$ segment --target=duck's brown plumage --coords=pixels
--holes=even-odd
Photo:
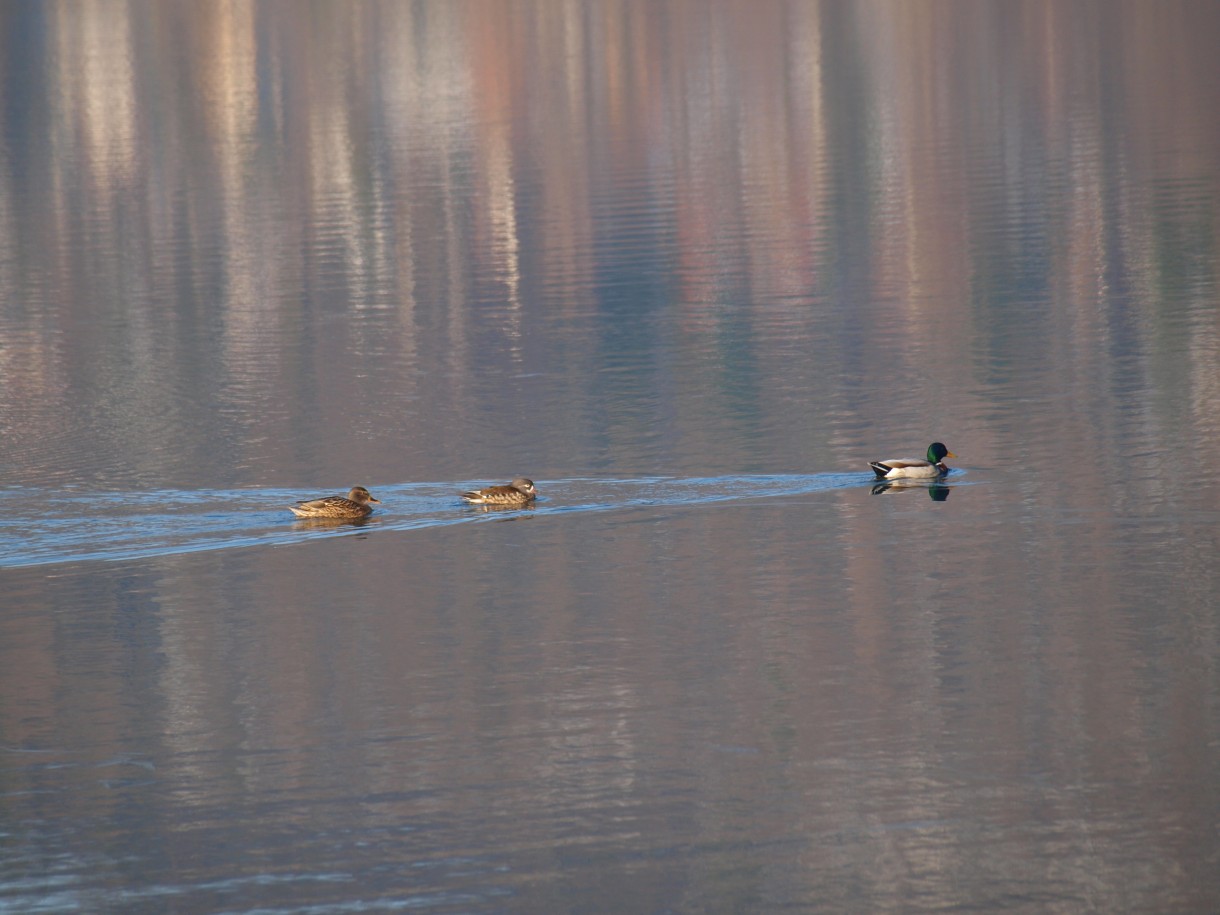
[[[289,507],[299,518],[362,518],[373,512],[370,503],[381,504],[364,486],[356,486],[351,489],[346,497],[335,495],[300,501]]]
[[[516,478],[510,484],[496,485],[461,493],[461,498],[470,504],[489,505],[524,505],[534,500],[537,493],[533,482],[525,478]]]

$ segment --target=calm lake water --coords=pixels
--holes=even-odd
[[[1202,913],[1220,910],[1220,4],[1212,2],[671,2],[161,3],[8,3],[0,19],[0,912],[152,913],[965,911]],[[362,483],[384,503],[360,526],[298,523],[286,505]],[[920,455],[936,439],[958,455],[941,484],[875,487],[869,460]],[[459,503],[460,489],[530,476],[542,495],[527,511],[481,511]]]

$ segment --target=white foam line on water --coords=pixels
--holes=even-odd
[[[33,493],[28,490],[0,491],[0,569],[88,561],[118,561],[240,547],[286,545],[319,538],[495,521],[526,515],[533,517],[656,506],[684,506],[810,494],[872,483],[859,474],[728,476],[709,478],[648,477],[611,479],[579,478],[539,482],[540,500],[527,509],[486,509],[462,504],[456,494],[474,484],[425,483],[372,486],[384,506],[362,523],[303,522],[288,515],[287,506],[301,495],[282,490],[105,492],[101,493]],[[38,513],[28,513],[29,505],[39,506]],[[246,508],[233,510],[234,502]]]

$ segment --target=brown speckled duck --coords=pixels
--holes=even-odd
[[[534,484],[531,480],[518,477],[508,484],[493,486],[461,493],[461,498],[469,504],[501,506],[523,506],[534,500],[537,494]]]
[[[301,501],[288,508],[299,518],[320,518],[353,519],[362,518],[373,512],[370,503],[381,504],[364,486],[354,486],[345,497],[336,495]]]

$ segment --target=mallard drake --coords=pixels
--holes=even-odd
[[[481,489],[464,492],[459,495],[466,503],[484,505],[524,505],[534,500],[537,494],[534,483],[530,480],[525,478],[516,478],[509,484],[491,486]]]
[[[874,471],[879,479],[918,478],[929,478],[942,476],[950,470],[943,462],[944,457],[957,457],[940,442],[934,442],[929,446],[925,460],[915,459],[896,459],[870,462],[870,466]]]
[[[355,486],[349,492],[346,497],[335,495],[299,501],[289,509],[300,518],[362,518],[373,512],[370,503],[381,504],[364,486]]]

